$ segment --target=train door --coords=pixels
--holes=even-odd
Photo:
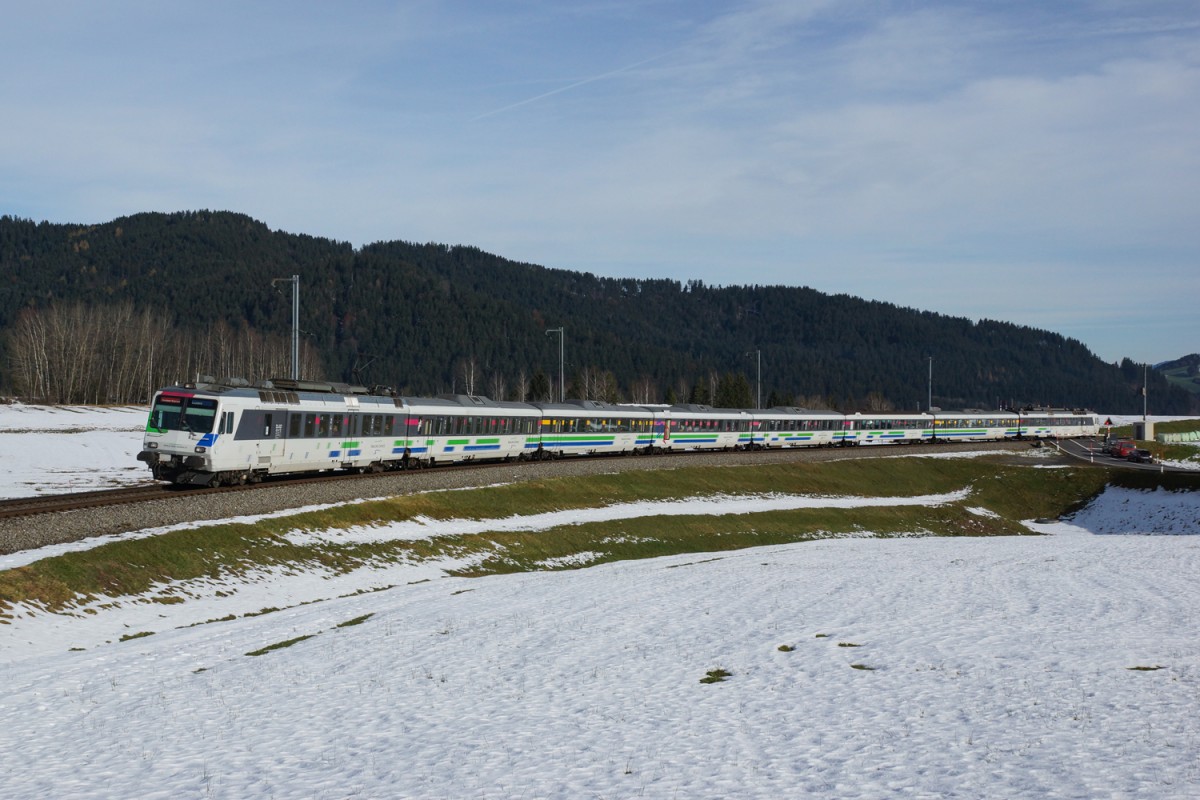
[[[282,411],[272,411],[263,413],[261,423],[256,432],[255,440],[256,464],[261,468],[267,468],[270,464],[279,462],[284,457],[284,428],[287,415]]]

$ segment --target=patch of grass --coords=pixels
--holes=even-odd
[[[354,618],[338,624],[336,628],[342,628],[359,625],[365,622],[373,616],[373,613],[369,613],[364,615]]]
[[[790,645],[785,644],[781,645],[777,648],[778,651],[787,653],[792,652],[796,649],[795,647]]]
[[[150,631],[144,631],[137,633],[122,635],[119,640],[123,642],[126,641],[142,638],[154,635],[154,632]]]
[[[830,638],[830,634],[821,633],[817,633],[816,635],[815,633],[815,638],[821,639],[822,638]]]
[[[315,635],[304,635],[276,643],[260,649],[248,652],[244,655],[254,657],[264,655],[269,652],[289,647],[302,641],[312,638]]]
[[[707,684],[721,682],[732,676],[732,673],[721,668],[708,671],[705,677],[700,679],[700,683]]]
[[[857,663],[849,665],[853,669],[865,671],[875,671],[877,668],[866,665],[864,664]]]
[[[1008,520],[979,517],[958,506],[932,508],[907,506],[897,507],[807,509],[746,514],[650,517],[569,525],[538,532],[495,532],[478,534],[458,544],[483,558],[450,574],[467,577],[540,570],[542,563],[586,551],[592,554],[586,566],[608,562],[704,552],[718,552],[863,534],[868,531],[883,536],[923,531],[931,535],[962,536],[1021,534],[1024,529]],[[583,566],[564,562],[560,568],[569,569]]]
[[[1157,671],[1163,668],[1160,666],[1157,665],[1153,666],[1138,666],[1128,667],[1127,669],[1131,671]]]
[[[839,642],[837,646],[844,648],[855,648],[863,646],[857,643],[849,642]]]

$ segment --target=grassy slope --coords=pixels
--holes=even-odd
[[[1191,393],[1200,393],[1200,383],[1196,383],[1194,379],[1187,374],[1187,368],[1182,366],[1171,369],[1160,371],[1171,384],[1178,386]]]
[[[211,525],[143,539],[111,542],[0,573],[0,622],[13,602],[28,602],[52,611],[108,598],[148,595],[156,602],[180,602],[178,582],[243,575],[265,567],[345,573],[364,565],[470,556],[474,565],[462,574],[480,575],[691,552],[709,552],[871,531],[881,535],[920,532],[936,535],[1007,535],[1025,532],[1016,520],[1057,515],[1094,495],[1107,482],[1108,472],[1095,469],[1040,470],[1002,465],[989,459],[861,459],[820,465],[799,464],[629,472],[585,478],[533,481],[482,489],[405,496],[245,524]],[[968,500],[936,508],[912,507],[804,510],[725,516],[657,517],[568,526],[535,533],[498,533],[364,544],[342,544],[326,541],[298,546],[283,535],[296,530],[315,532],[358,526],[377,526],[418,517],[489,519],[642,500],[678,499],[718,494],[777,493],[897,497],[949,492],[972,487]],[[984,507],[999,517],[979,516],[967,508]],[[570,559],[587,553],[582,563]]]

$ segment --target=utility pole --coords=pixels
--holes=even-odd
[[[932,413],[932,365],[933,357],[928,355],[929,366],[928,381],[927,413]]]
[[[292,330],[291,353],[291,377],[294,381],[299,379],[299,275],[294,274],[289,278],[277,278],[272,280],[272,285],[280,283],[292,283]]]
[[[757,349],[752,353],[756,356],[757,368],[756,393],[756,409],[762,409],[761,392],[761,349]],[[746,356],[752,355],[747,351]]]
[[[559,402],[565,402],[565,379],[564,356],[564,346],[565,332],[563,326],[555,329],[547,329],[546,335],[557,333],[560,339],[560,395]]]
[[[1148,364],[1144,364],[1144,368],[1143,387],[1142,391],[1143,397],[1143,424],[1148,420]]]

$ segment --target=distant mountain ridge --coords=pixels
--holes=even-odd
[[[273,287],[272,279],[301,275],[301,329],[325,362],[329,379],[384,384],[421,395],[470,388],[477,393],[511,395],[517,383],[539,373],[558,376],[558,339],[547,330],[563,327],[567,377],[580,387],[593,386],[589,375],[609,373],[623,399],[678,399],[728,373],[743,376],[756,388],[758,359],[762,365],[762,400],[819,402],[848,410],[876,405],[912,410],[926,403],[929,356],[933,356],[933,402],[945,408],[1033,404],[1086,406],[1120,414],[1140,410],[1141,365],[1104,363],[1079,342],[1051,332],[990,320],[974,321],[795,286],[710,287],[698,281],[616,279],[514,262],[469,246],[383,242],[356,249],[345,242],[275,231],[248,216],[230,212],[142,213],[96,225],[66,225],[0,217],[0,330],[10,328],[20,310],[80,301],[95,304],[126,302],[161,313],[164,324],[197,330],[219,321],[245,323],[262,332],[290,332],[290,297]],[[1150,390],[1157,413],[1191,413],[1197,399],[1152,372]]]

